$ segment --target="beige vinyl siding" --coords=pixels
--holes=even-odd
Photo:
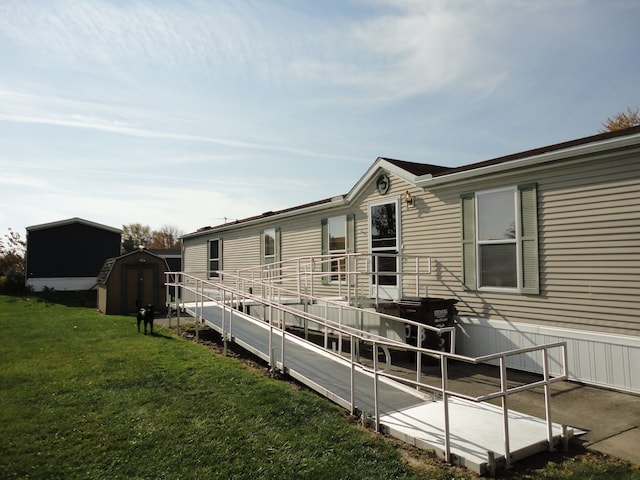
[[[252,228],[244,228],[223,232],[219,235],[223,240],[222,264],[223,271],[233,273],[245,269],[253,267],[260,264],[260,253],[261,249],[260,244],[261,239],[260,234],[264,228],[254,227]]]
[[[428,216],[430,227],[439,220],[448,223],[438,212],[446,213],[459,219],[459,205],[456,199],[464,191],[474,191],[535,181],[538,186],[539,251],[540,255],[540,295],[478,291],[466,292],[460,288],[460,225],[448,248],[425,228],[425,243],[434,256],[434,284],[430,292],[433,296],[457,294],[461,301],[457,306],[460,314],[476,317],[621,334],[640,335],[640,324],[637,313],[640,309],[640,162],[636,156],[614,161],[599,160],[522,173],[499,181],[476,182],[462,187],[439,190],[440,202],[434,202]]]
[[[203,236],[183,240],[184,255],[183,271],[201,278],[206,278],[206,274],[208,262],[208,237]]]

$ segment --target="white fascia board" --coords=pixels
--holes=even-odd
[[[620,137],[589,144],[577,146],[531,156],[520,159],[507,161],[497,164],[440,176],[434,178],[430,175],[421,177],[416,180],[416,186],[425,189],[444,185],[455,182],[461,182],[483,176],[496,174],[527,167],[544,166],[550,162],[561,160],[570,161],[581,161],[587,158],[591,160],[597,155],[604,157],[622,149],[640,149],[640,134],[624,137]]]

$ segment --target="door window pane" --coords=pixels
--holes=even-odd
[[[374,272],[396,272],[397,268],[397,258],[394,251],[388,251],[386,252],[376,252],[374,259]],[[387,275],[377,274],[379,275],[374,275],[372,280],[373,284],[386,285],[397,285],[397,275]]]
[[[388,204],[376,205],[372,206],[370,211],[371,235],[372,248],[396,247],[396,203],[389,203]]]

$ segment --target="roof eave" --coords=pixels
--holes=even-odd
[[[640,149],[640,133],[622,137],[616,137],[591,143],[576,146],[529,156],[492,165],[436,176],[426,176],[416,179],[416,187],[425,188],[437,187],[452,183],[458,183],[484,176],[498,174],[509,171],[528,167],[543,166],[551,162],[562,160],[568,161],[572,160],[577,161],[587,157],[591,159],[599,154],[609,153],[614,150],[620,150],[634,148]]]
[[[205,235],[209,235],[223,232],[232,229],[254,226],[264,223],[270,223],[274,220],[284,220],[288,218],[308,213],[319,212],[325,210],[347,205],[346,196],[340,195],[332,198],[327,202],[298,209],[292,209],[282,213],[275,212],[270,215],[265,215],[252,220],[242,221],[238,223],[234,222],[187,234],[180,237],[182,240],[194,238]]]
[[[115,233],[122,234],[122,230],[116,228],[90,221],[77,217],[67,219],[58,221],[35,225],[30,226],[26,227],[27,232],[35,231],[40,230],[78,223]]]

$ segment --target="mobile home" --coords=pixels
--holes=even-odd
[[[199,230],[183,237],[183,272],[205,279],[225,282],[243,272],[274,275],[280,285],[346,300],[390,312],[407,297],[457,299],[457,352],[473,356],[556,341],[567,341],[569,377],[580,382],[640,393],[640,163],[640,126],[624,130],[602,134],[454,168],[378,157],[348,193],[323,200]],[[509,366],[533,372],[541,371],[540,358],[526,357]]]

